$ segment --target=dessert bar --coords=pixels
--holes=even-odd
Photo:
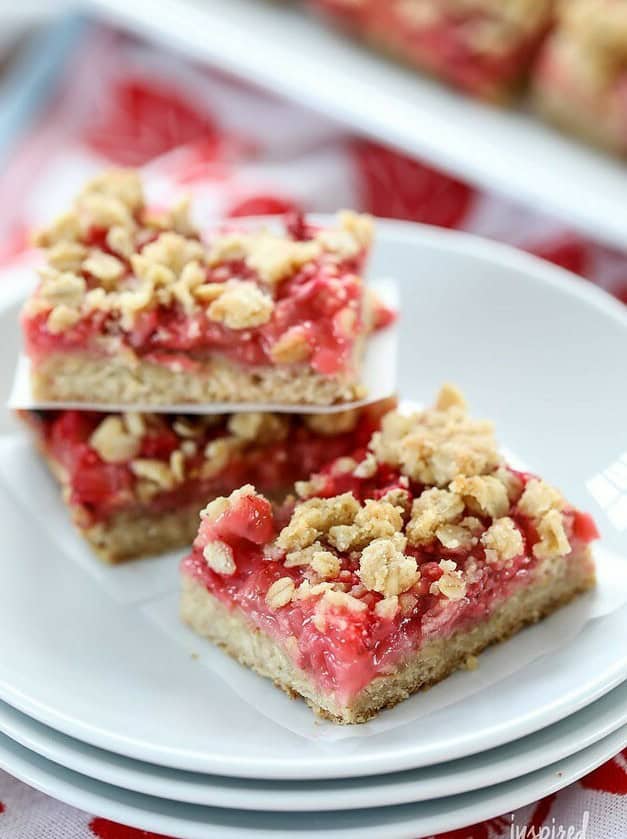
[[[534,79],[534,94],[537,105],[542,114],[559,126],[603,147],[621,154],[627,154],[627,99],[625,94],[627,81],[627,3],[623,0],[568,0],[560,5],[558,25],[544,47],[537,64]]]
[[[111,405],[177,405],[216,402],[260,402],[321,405],[351,401],[366,396],[360,383],[360,362],[368,332],[393,320],[392,313],[375,300],[360,278],[374,233],[371,218],[346,211],[338,215],[336,227],[319,228],[298,215],[289,216],[281,233],[259,227],[223,228],[202,239],[191,223],[185,201],[168,211],[156,212],[146,206],[140,178],[132,171],[116,170],[95,178],[84,188],[71,209],[38,235],[36,242],[45,249],[46,262],[38,288],[25,305],[22,320],[26,349],[31,361],[33,393],[41,401],[67,401]]]
[[[210,496],[227,493],[251,480],[272,498],[282,498],[295,482],[333,459],[350,453],[360,440],[363,444],[379,425],[381,415],[395,403],[392,399],[360,409],[321,415],[276,414],[253,412],[210,416],[64,411],[22,412],[54,474],[58,477],[75,525],[103,560],[111,563],[191,545],[198,528],[199,512]]]
[[[534,475],[511,469],[499,452],[490,423],[470,418],[459,391],[447,385],[432,408],[407,416],[392,410],[368,442],[295,486],[298,497],[276,506],[250,484],[205,506],[192,553],[182,561],[182,618],[189,626],[291,694],[302,696],[317,713],[339,723],[360,723],[462,667],[475,667],[478,653],[546,616],[595,584],[595,572],[589,544],[598,535],[592,518],[572,507],[557,490]]]
[[[505,99],[527,74],[534,55],[550,23],[553,0],[385,0],[306,0],[310,7],[323,13],[357,36],[362,37],[407,63],[435,75],[468,93],[484,99],[499,100]]]

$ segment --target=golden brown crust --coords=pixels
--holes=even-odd
[[[124,356],[100,357],[76,353],[54,353],[39,362],[32,372],[32,385],[35,398],[41,401],[90,402],[100,404],[139,404],[160,405],[221,402],[269,402],[287,404],[329,405],[363,398],[365,394],[362,386],[356,383],[354,370],[333,376],[324,376],[303,365],[272,367],[243,367],[217,355],[189,371]],[[357,342],[355,357],[357,367],[363,342]]]
[[[85,528],[77,524],[77,528],[101,560],[110,564],[117,564],[128,560],[148,557],[174,550],[188,548],[192,543],[198,528],[199,512],[199,502],[194,502],[184,507],[164,512],[153,512],[145,510],[130,510],[114,514],[107,521]]]
[[[340,724],[364,723],[384,708],[394,706],[416,692],[440,681],[456,670],[462,668],[486,647],[505,640],[525,627],[542,619],[594,585],[595,579],[590,551],[587,547],[579,555],[550,561],[538,569],[535,581],[502,603],[488,619],[467,630],[460,630],[449,637],[430,642],[393,674],[379,677],[369,685],[347,706],[340,705],[334,696],[320,691],[307,674],[295,665],[290,655],[267,635],[249,624],[245,614],[237,608],[229,609],[209,593],[203,585],[192,577],[184,575],[181,603],[182,620],[199,634],[214,642],[242,664],[271,679],[291,696],[301,696],[318,715]],[[397,604],[393,601],[386,606],[396,609]]]

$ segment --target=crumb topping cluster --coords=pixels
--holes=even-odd
[[[442,0],[438,3],[428,0],[391,0],[390,5],[400,22],[417,31],[447,27],[480,55],[499,55],[520,43],[521,36],[533,35],[548,22],[552,9],[552,0],[473,0]],[[373,0],[342,0],[341,5],[346,8],[346,12],[363,18],[367,26],[369,14],[373,15],[373,25],[380,23],[377,17],[377,3]]]
[[[336,229],[311,229],[303,241],[267,230],[223,232],[204,243],[190,220],[188,200],[184,200],[166,212],[154,213],[146,206],[141,181],[135,171],[113,170],[90,181],[74,202],[74,206],[37,235],[35,242],[46,250],[47,265],[42,269],[39,290],[27,304],[26,317],[45,316],[48,332],[58,336],[88,318],[105,318],[110,333],[113,327],[125,334],[136,329],[140,315],[164,309],[176,311],[191,321],[199,319],[194,328],[200,332],[202,320],[234,332],[253,330],[271,323],[283,283],[309,266],[322,266],[330,288],[338,285],[342,266],[355,266],[372,241],[373,225],[369,217],[348,212],[339,213]],[[311,352],[303,326],[289,324],[272,336],[270,356],[277,364],[304,361]],[[354,335],[361,313],[356,299],[347,299],[345,307],[334,314],[338,327],[344,327],[347,338]],[[353,274],[352,281],[358,284],[360,279]]]
[[[449,385],[442,390],[434,407],[406,416],[394,411],[384,417],[381,430],[373,435],[364,459],[341,458],[326,472],[296,486],[301,496],[273,541],[263,546],[264,559],[281,564],[286,571],[270,586],[265,600],[272,611],[302,599],[316,598],[315,624],[323,629],[330,610],[340,607],[358,612],[369,607],[382,620],[409,613],[425,593],[452,602],[461,601],[477,578],[478,563],[506,570],[515,559],[529,553],[540,561],[563,556],[571,551],[566,503],[558,491],[539,479],[523,477],[505,466],[488,423],[470,419],[460,393]],[[218,523],[226,511],[236,511],[242,492],[254,493],[252,486],[211,503],[202,514],[207,521]],[[235,575],[237,559],[231,552],[227,571],[217,571],[226,564],[213,559],[215,549],[221,557],[229,546],[219,541],[207,543],[205,557],[215,572]],[[329,496],[325,490],[329,474],[353,483],[350,490]],[[424,556],[429,560],[429,578],[425,577]]]

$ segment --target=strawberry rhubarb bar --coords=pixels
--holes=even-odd
[[[384,0],[307,0],[309,7],[322,12],[351,32],[366,39],[409,64],[432,73],[468,93],[488,100],[503,100],[527,74],[533,57],[550,23],[553,0]]]
[[[363,445],[380,423],[381,415],[395,403],[392,399],[360,409],[329,414],[303,415],[250,412],[211,416],[67,411],[22,412],[22,416],[33,431],[40,449],[57,478],[77,529],[105,561],[114,562],[190,546],[197,532],[199,511],[211,496],[227,493],[251,480],[274,499],[282,498],[297,480],[322,467],[329,460],[349,454],[360,441]]]
[[[618,153],[627,155],[627,2],[623,0],[567,0],[560,5],[558,25],[542,51],[535,71],[534,86],[535,99],[542,114],[562,128]]]
[[[47,256],[38,288],[27,303],[22,317],[26,348],[32,364],[32,386],[37,399],[45,401],[74,401],[113,405],[174,405],[220,401],[325,404],[345,402],[364,395],[359,381],[361,356],[368,331],[391,320],[391,313],[376,303],[360,278],[374,230],[369,217],[340,212],[336,227],[325,229],[308,224],[302,216],[290,217],[282,234],[264,228],[219,230],[203,241],[190,222],[185,202],[166,212],[152,213],[146,206],[140,180],[134,172],[122,170],[107,173],[88,183],[72,208],[37,237]]]
[[[546,616],[594,584],[595,574],[589,543],[598,535],[591,517],[573,508],[558,491],[537,477],[511,469],[498,451],[490,423],[471,419],[457,390],[446,386],[433,408],[411,415],[389,412],[369,442],[296,486],[299,499],[276,507],[250,485],[210,502],[202,513],[200,529],[191,553],[182,563],[182,618],[192,628],[291,694],[302,696],[317,713],[339,723],[360,723],[462,667],[474,667],[476,654]]]

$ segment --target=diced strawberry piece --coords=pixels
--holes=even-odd
[[[573,532],[575,537],[585,542],[590,542],[601,537],[594,520],[590,514],[579,511],[574,511]]]
[[[298,211],[293,202],[282,198],[268,195],[258,195],[256,196],[251,196],[236,203],[227,211],[226,215],[233,218],[237,217],[267,215],[280,215],[291,212]]]
[[[103,463],[93,451],[87,451],[76,465],[72,478],[73,500],[77,503],[89,505],[94,504],[101,504],[124,491],[130,491],[133,479],[125,465],[107,464]]]
[[[275,524],[271,503],[266,499],[256,495],[242,496],[239,503],[234,509],[230,510],[221,517],[218,524],[219,529],[222,536],[235,536],[260,545],[271,541],[275,535]]]
[[[141,455],[144,458],[149,458],[163,460],[168,459],[171,453],[179,447],[180,442],[178,437],[174,431],[165,426],[162,428],[148,433],[142,440]]]

